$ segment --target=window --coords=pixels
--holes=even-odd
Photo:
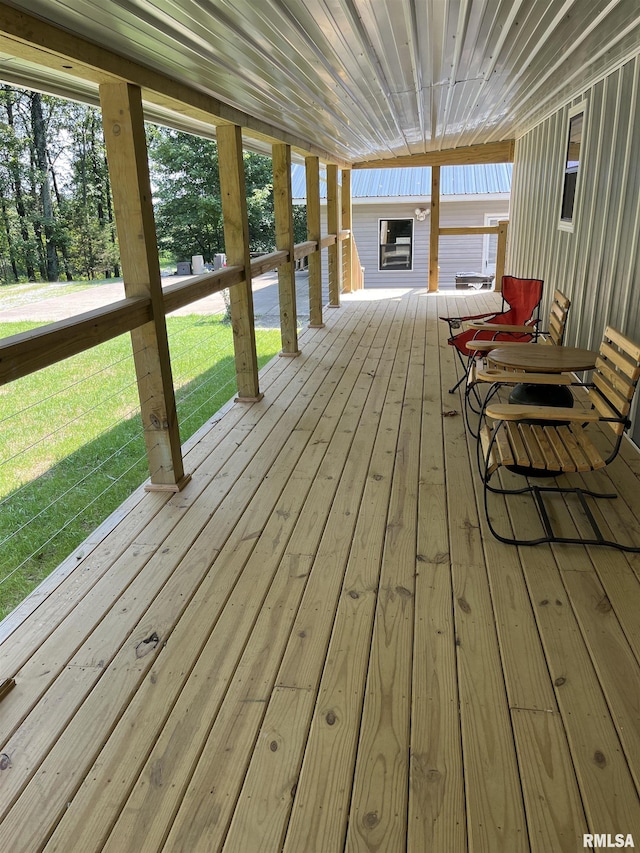
[[[379,226],[379,267],[380,271],[395,270],[412,270],[413,252],[413,219],[381,219]]]
[[[574,212],[577,193],[579,169],[582,151],[585,114],[585,108],[583,104],[570,110],[567,138],[567,144],[563,180],[563,185],[560,220],[560,227],[569,230],[573,229]]]

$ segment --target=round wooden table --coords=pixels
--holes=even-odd
[[[578,348],[535,343],[523,343],[507,347],[497,347],[488,354],[488,360],[503,369],[520,370],[527,372],[548,373],[580,372],[594,369],[598,353],[594,351]]]
[[[594,351],[572,347],[558,346],[535,343],[523,343],[506,347],[493,349],[488,355],[488,361],[502,369],[529,372],[556,374],[568,372],[580,372],[594,369],[598,353]],[[573,397],[568,387],[555,385],[526,384],[526,376],[523,376],[523,382],[514,388],[509,398],[510,402],[521,404],[561,406],[573,407]]]

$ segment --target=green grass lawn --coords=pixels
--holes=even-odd
[[[0,617],[12,609],[138,486],[148,477],[130,339],[125,335],[44,370],[0,388]],[[235,394],[236,388],[231,327],[218,317],[192,315],[167,319],[181,438],[183,442]],[[258,347],[261,366],[281,349],[278,330],[260,330]],[[0,324],[0,339],[37,325],[24,323]]]

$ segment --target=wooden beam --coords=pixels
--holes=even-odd
[[[440,166],[433,166],[431,176],[431,204],[430,227],[430,242],[428,284],[429,293],[438,291],[439,270],[438,268],[439,256],[440,214]]]
[[[496,267],[495,290],[501,293],[502,287],[502,278],[505,273],[506,257],[508,230],[508,220],[500,220],[498,223],[498,234],[496,254]]]
[[[344,241],[342,249],[343,255],[343,273],[344,277],[343,288],[344,292],[350,293],[353,289],[353,274],[352,251],[353,244],[352,229],[352,204],[351,181],[351,171],[347,169],[342,169],[341,211],[341,221],[342,229],[349,232]]]
[[[328,247],[329,307],[340,307],[341,280],[340,259],[340,250],[338,237],[340,230],[340,214],[338,178],[338,167],[334,164],[327,164],[327,224],[329,236],[335,235],[335,242]]]
[[[282,352],[282,356],[296,356],[300,354],[298,346],[296,293],[291,172],[291,147],[285,144],[279,143],[272,146],[272,158],[276,249],[287,253],[287,260],[278,267],[278,280]]]
[[[308,241],[315,241],[318,250],[308,256],[309,286],[309,308],[310,314],[309,327],[314,328],[323,328],[322,289],[321,221],[321,212],[319,178],[319,158],[314,156],[308,156],[305,160],[307,218],[307,235]]]
[[[225,250],[228,262],[233,266],[240,265],[245,269],[245,282],[230,289],[230,306],[234,345],[238,393],[236,400],[246,402],[258,401],[263,396],[259,390],[253,302],[248,219],[241,130],[239,126],[226,125],[218,128],[218,148],[221,194],[224,224]]]
[[[0,343],[0,385],[11,382],[96,346],[150,322],[152,318],[151,301],[148,297],[141,297],[125,299],[79,315],[5,338]]]
[[[456,236],[473,235],[498,234],[499,230],[498,226],[469,226],[467,227],[461,226],[459,227],[441,227],[439,231],[441,236]]]
[[[244,282],[244,269],[239,266],[231,267],[227,266],[218,270],[193,277],[193,278],[166,286],[163,290],[163,296],[166,315],[176,310],[208,296],[222,291],[233,286]]]
[[[164,310],[148,165],[144,123],[140,88],[126,83],[101,83],[100,92],[106,149],[118,236],[125,292],[128,298],[144,297],[151,300],[152,320],[135,329],[131,333],[145,440],[152,487],[180,489],[188,479],[184,473]]]
[[[318,251],[318,242],[315,240],[309,240],[295,245],[294,250],[294,256],[296,260],[307,257],[307,258]]]
[[[489,163],[502,163],[513,162],[515,141],[511,139],[499,142],[482,144],[404,156],[356,162],[352,164],[351,169],[363,169],[455,165],[467,165]]]
[[[178,81],[170,76],[145,66],[112,51],[106,46],[93,43],[76,34],[0,2],[0,51],[77,79],[88,81],[96,86],[101,83],[111,81],[125,81],[133,83],[143,89],[143,101],[153,104],[162,111],[173,112],[179,125],[185,127],[185,118],[210,125],[229,124],[242,126],[247,134],[266,142],[281,141],[306,154],[314,153],[324,159],[335,159],[336,155],[323,149],[311,140],[305,139],[246,113],[218,99]],[[61,84],[58,78],[55,93],[59,93]],[[70,94],[76,95],[72,82]]]

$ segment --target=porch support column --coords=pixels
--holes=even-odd
[[[322,264],[321,241],[321,220],[319,174],[319,158],[315,156],[307,156],[305,160],[307,219],[307,239],[316,242],[317,249],[308,256],[308,264],[310,328],[324,328],[322,305]]]
[[[140,88],[125,82],[109,82],[100,85],[100,97],[107,155],[126,297],[148,297],[151,301],[153,319],[131,332],[134,359],[151,484],[148,489],[179,491],[191,477],[184,473],[163,301]]]
[[[286,250],[289,255],[289,260],[278,267],[279,299],[282,348],[281,356],[296,356],[301,353],[298,347],[297,326],[296,292],[291,175],[291,149],[289,145],[279,143],[272,146],[272,159],[274,194],[274,204],[276,247],[277,251]]]
[[[338,193],[338,167],[333,164],[327,164],[327,226],[329,235],[335,235],[335,241],[328,248],[329,305],[328,307],[340,307],[341,276],[340,263],[340,243],[339,239],[340,229],[340,211]]]
[[[496,254],[496,266],[495,291],[502,292],[502,278],[505,273],[506,255],[508,228],[508,220],[499,220],[498,225],[497,245]]]
[[[438,271],[439,253],[440,221],[440,166],[431,166],[431,204],[430,227],[430,242],[429,263],[428,286],[429,292],[437,292],[439,284],[439,275]]]
[[[344,292],[349,293],[353,292],[353,247],[352,224],[351,170],[343,169],[342,174],[341,206],[342,222],[342,229],[349,230],[349,236],[342,242],[343,262],[343,271],[344,275],[343,288]]]
[[[241,265],[244,270],[244,282],[229,288],[238,393],[237,402],[255,402],[263,397],[259,390],[251,270],[251,260],[249,246],[249,232],[241,128],[235,125],[222,125],[217,127],[216,134],[218,145],[219,171],[224,228],[225,251],[229,265]]]

